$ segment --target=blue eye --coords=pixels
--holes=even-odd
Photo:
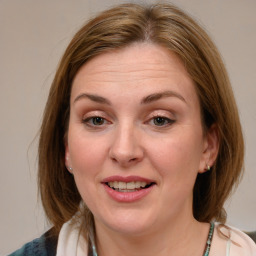
[[[157,126],[165,126],[174,122],[174,121],[170,119],[165,117],[157,116],[158,117],[154,117],[152,120],[154,125]]]

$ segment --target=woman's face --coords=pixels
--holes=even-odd
[[[159,46],[143,43],[137,43],[126,48],[99,55],[84,65],[75,76],[72,89],[70,103],[70,117],[66,150],[66,165],[72,167],[75,181],[82,198],[95,217],[96,228],[104,228],[123,233],[142,233],[148,230],[153,231],[193,217],[192,210],[192,200],[193,188],[198,172],[203,172],[208,164],[209,156],[208,152],[209,140],[203,136],[199,102],[193,83],[179,58],[174,54]]]

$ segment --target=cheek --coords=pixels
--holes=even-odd
[[[84,136],[79,136],[78,133],[73,132],[69,137],[69,145],[70,159],[72,163],[74,177],[76,185],[81,196],[88,207],[92,210],[95,208],[94,202],[96,199],[99,192],[98,187],[100,178],[100,174],[104,165],[104,160],[106,149],[103,145],[104,144],[87,136],[84,139]]]
[[[156,147],[154,143],[150,146],[151,156],[152,163],[159,171],[162,176],[166,176],[185,177],[184,179],[186,180],[192,176],[194,176],[198,173],[200,160],[202,153],[200,145],[201,143],[201,137],[194,134],[190,132],[189,133],[184,131],[175,134],[169,138],[166,138]]]
[[[69,147],[70,157],[74,171],[77,175],[82,176],[86,176],[93,175],[101,170],[99,167],[103,164],[103,161],[106,155],[107,150],[106,149],[106,143],[103,141],[98,139],[97,141],[90,136],[81,136],[74,132],[69,138]]]

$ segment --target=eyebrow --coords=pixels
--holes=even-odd
[[[162,98],[169,97],[175,97],[186,103],[186,101],[183,96],[176,92],[172,91],[165,91],[163,92],[162,92],[151,94],[142,99],[141,104],[147,104],[158,100]]]
[[[176,92],[172,91],[163,91],[165,92],[154,93],[147,96],[142,99],[141,104],[148,104],[166,97],[175,97],[186,103],[186,101],[183,96]],[[92,101],[103,104],[111,105],[111,102],[107,99],[101,96],[94,94],[82,93],[75,98],[74,103],[82,99],[86,98]]]
[[[111,105],[110,101],[107,99],[101,96],[95,94],[91,94],[83,93],[79,95],[75,98],[74,103],[78,101],[79,100],[86,98],[91,100],[92,101],[103,104]]]

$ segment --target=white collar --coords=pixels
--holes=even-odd
[[[80,228],[81,224],[79,220],[72,218],[72,219],[65,223],[62,227],[60,231],[58,241],[57,248],[57,252],[56,256],[81,256],[88,255],[88,244],[85,238],[81,235]]]

